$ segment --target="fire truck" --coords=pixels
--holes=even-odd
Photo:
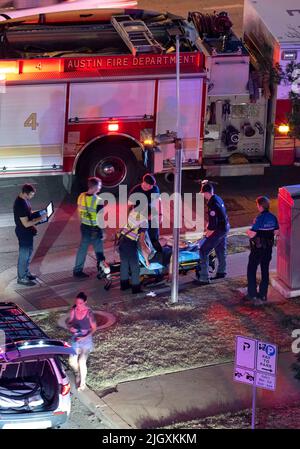
[[[241,40],[232,32],[232,24],[226,12],[210,15],[193,12],[185,19],[169,13],[152,12],[136,9],[95,9],[37,14],[5,20],[0,25],[0,176],[4,177],[28,174],[64,174],[81,179],[94,175],[101,178],[105,189],[115,192],[120,184],[133,185],[146,169],[156,173],[173,171],[175,149],[173,144],[159,145],[157,137],[176,129],[176,36],[180,36],[180,134],[183,150],[183,169],[195,170],[204,169],[209,176],[225,176],[263,174],[265,168],[271,165],[294,165],[299,157],[299,142],[289,137],[286,115],[290,107],[288,95],[289,86],[271,86],[269,91],[255,64],[255,52],[264,41],[271,48],[273,62],[299,61],[300,49],[299,22],[300,14],[295,0],[286,0],[283,5],[277,0],[247,0],[245,4],[244,21],[245,39]]]

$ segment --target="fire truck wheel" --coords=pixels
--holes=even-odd
[[[117,192],[119,185],[124,184],[131,186],[136,183],[139,174],[139,170],[137,170],[138,162],[132,152],[125,146],[119,144],[114,146],[106,145],[100,148],[95,148],[88,152],[80,167],[79,172],[80,179],[86,179],[90,176],[98,176],[102,181],[102,191]]]

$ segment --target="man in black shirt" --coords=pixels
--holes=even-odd
[[[162,219],[162,208],[159,188],[156,184],[156,180],[154,176],[148,173],[143,176],[142,183],[137,185],[133,187],[129,194],[129,199],[128,204],[131,209],[139,206],[140,202],[139,200],[135,200],[132,195],[137,194],[144,194],[148,203],[148,235],[155,250],[160,253],[162,250],[159,240],[159,227],[161,223]]]
[[[219,196],[215,195],[213,185],[207,181],[203,181],[202,184],[201,192],[204,196],[207,202],[208,212],[208,223],[205,238],[200,247],[200,276],[199,281],[200,285],[205,285],[210,283],[209,275],[208,271],[209,267],[209,254],[214,248],[219,264],[217,273],[214,279],[225,278],[226,274],[226,259],[227,239],[227,235],[230,228],[229,222],[225,206],[223,201]]]
[[[36,228],[33,226],[40,221],[43,215],[32,219],[32,213],[30,201],[35,194],[35,190],[33,186],[29,184],[25,184],[22,188],[22,191],[15,200],[13,209],[16,228],[15,230],[19,243],[18,274],[17,282],[23,285],[32,286],[37,284],[33,281],[37,278],[29,272],[29,265],[33,249],[33,238],[37,233]]]

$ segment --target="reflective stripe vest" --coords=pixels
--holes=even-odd
[[[122,235],[126,235],[127,238],[134,241],[138,241],[139,235],[139,230],[142,228],[148,228],[148,219],[141,214],[140,212],[135,212],[135,210],[131,211],[128,217],[128,221],[126,226],[122,228],[122,229],[120,233]]]
[[[78,198],[77,202],[80,215],[81,223],[86,225],[89,226],[97,227],[97,204],[98,206],[100,200],[98,196],[96,195],[86,195],[86,193],[82,193]]]

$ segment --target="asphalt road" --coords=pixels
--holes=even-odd
[[[215,10],[219,12],[224,10],[228,12],[234,25],[233,29],[240,37],[242,34],[243,6],[245,1],[241,0],[217,0],[219,1],[206,0],[138,0],[138,8],[159,11],[168,11],[182,16],[187,17],[188,12],[197,11],[207,14],[213,13]]]

